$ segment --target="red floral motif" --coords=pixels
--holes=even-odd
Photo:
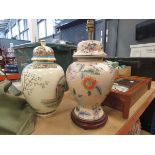
[[[95,88],[96,84],[96,80],[93,78],[89,76],[90,77],[85,77],[82,82],[85,89],[89,90],[93,90]]]

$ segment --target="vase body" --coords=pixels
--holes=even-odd
[[[23,70],[21,78],[22,86],[24,95],[27,101],[32,107],[36,112],[37,115],[42,116],[50,116],[55,112],[61,101],[62,100],[65,88],[65,79],[64,72],[61,66],[53,62],[43,61],[35,61],[25,67]],[[36,56],[35,55],[35,60],[37,60]]]
[[[76,62],[73,62],[68,68],[66,73],[66,77],[69,88],[77,103],[76,107],[73,109],[72,114],[72,121],[81,127],[87,129],[95,128],[103,126],[106,122],[107,120],[107,116],[100,105],[104,100],[110,91],[115,77],[115,71],[105,60],[104,62],[102,58],[90,56],[86,57],[79,56]]]

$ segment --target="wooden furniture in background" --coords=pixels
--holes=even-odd
[[[143,94],[149,89],[150,89],[151,83],[151,78],[142,77],[134,76],[131,76],[127,77],[121,77],[116,80],[116,84],[117,83],[120,85],[125,86],[129,88],[129,90],[125,92],[123,92],[116,90],[111,90],[110,94],[107,97],[103,103],[103,105],[106,105],[118,110],[122,111],[122,114],[123,118],[128,118],[129,116],[130,109]],[[132,82],[134,83],[129,83]]]

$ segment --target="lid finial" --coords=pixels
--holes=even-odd
[[[41,40],[41,42],[40,40],[41,46],[45,46],[46,45],[46,41],[45,40]]]

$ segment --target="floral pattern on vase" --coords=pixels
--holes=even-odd
[[[47,85],[48,85],[49,81],[43,81],[41,76],[36,75],[38,74],[32,74],[34,73],[30,74],[29,72],[25,72],[25,74],[23,76],[24,83],[23,84],[23,91],[29,95],[31,95],[32,92],[36,85],[37,87],[37,85],[44,89]]]
[[[75,113],[82,119],[92,120],[97,119],[103,115],[105,113],[101,110],[96,110],[98,109],[102,109],[99,105],[106,97],[110,91],[112,86],[115,75],[115,70],[111,71],[111,70],[106,63],[100,62],[102,64],[96,64],[96,62],[81,62],[83,67],[82,70],[79,64],[79,62],[75,62],[69,66],[69,68],[66,73],[66,78],[70,89],[74,97],[78,103],[78,108],[81,109],[83,115],[79,115],[79,113],[75,108]],[[91,115],[90,116],[83,114],[87,112]],[[96,107],[98,108],[93,108]]]

